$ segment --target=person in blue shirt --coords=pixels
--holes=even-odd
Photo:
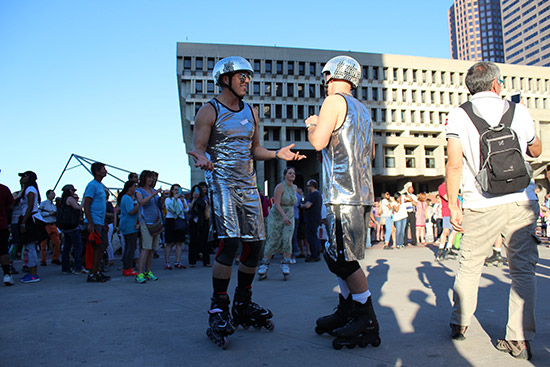
[[[138,217],[139,205],[135,198],[135,194],[138,184],[132,181],[127,181],[119,196],[120,219],[119,228],[124,237],[125,243],[123,254],[123,270],[122,274],[125,276],[136,276],[138,273],[133,270],[134,262],[134,256],[137,245],[139,224]]]
[[[92,272],[88,275],[87,282],[104,282],[111,279],[100,271],[100,265],[106,247],[108,243],[107,232],[107,226],[105,226],[106,206],[106,200],[105,187],[101,182],[107,173],[104,163],[96,162],[91,165],[91,171],[94,178],[86,187],[84,194],[84,211],[89,234],[96,232],[101,239],[101,243],[93,243],[93,263]]]

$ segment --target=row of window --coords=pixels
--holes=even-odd
[[[396,168],[396,146],[383,146],[384,160],[384,168]],[[404,146],[405,154],[405,168],[417,168],[416,159],[416,151],[420,147],[408,146]],[[425,168],[436,168],[435,153],[436,147],[424,147],[424,152]]]

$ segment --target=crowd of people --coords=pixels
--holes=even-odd
[[[204,170],[206,181],[185,192],[177,183],[164,191],[156,186],[159,174],[148,170],[130,174],[113,207],[102,181],[108,173],[104,164],[97,162],[91,165],[92,178],[80,200],[73,185],[64,185],[60,199],[49,189],[42,203],[35,172],[20,172],[21,189],[12,195],[8,188],[0,184],[0,259],[6,285],[14,285],[12,260],[23,257],[27,274],[20,279],[23,284],[39,282],[38,268],[46,265],[48,243],[52,243],[52,264],[60,264],[63,274],[87,273],[87,282],[100,283],[108,281],[107,269],[114,264],[116,237],[122,246],[122,274],[143,283],[160,279],[151,270],[152,261],[164,245],[164,270],[185,269],[182,257],[183,244],[188,244],[188,267],[195,267],[200,259],[209,268],[214,245],[217,249],[212,269],[212,293],[207,336],[225,349],[228,337],[239,326],[273,329],[272,312],[252,301],[252,284],[256,274],[265,280],[273,255],[282,254],[281,269],[285,280],[290,274],[290,267],[300,256],[313,263],[323,258],[339,284],[339,298],[335,313],[318,318],[315,331],[334,335],[333,348],[380,345],[379,328],[366,273],[359,262],[373,243],[382,242],[385,250],[423,245],[430,241],[438,245],[435,262],[459,256],[459,267],[453,289],[453,309],[450,322],[452,340],[463,340],[476,307],[481,270],[493,245],[493,257],[498,258],[502,247],[507,248],[511,282],[506,338],[497,340],[496,348],[517,358],[531,359],[530,342],[535,335],[534,302],[536,294],[537,220],[541,221],[539,235],[547,235],[546,223],[550,217],[549,195],[543,196],[527,172],[508,177],[517,167],[485,167],[480,126],[507,128],[511,133],[498,139],[503,147],[511,135],[519,156],[506,160],[507,165],[518,163],[525,168],[524,156],[539,157],[542,147],[526,107],[508,102],[499,97],[502,88],[499,68],[492,63],[478,62],[468,70],[465,81],[473,99],[451,112],[446,126],[448,159],[445,180],[434,193],[415,193],[414,184],[408,183],[401,192],[385,192],[376,200],[372,179],[372,161],[374,153],[373,127],[366,108],[351,93],[361,78],[361,65],[349,56],[337,56],[323,66],[323,86],[327,95],[319,113],[304,120],[309,143],[323,155],[323,194],[316,179],[306,181],[307,196],[295,183],[297,172],[289,163],[280,182],[275,188],[273,200],[263,196],[257,186],[253,161],[275,159],[294,161],[306,158],[289,145],[275,151],[260,146],[257,111],[243,100],[254,72],[249,62],[240,56],[221,59],[213,69],[213,79],[222,93],[201,107],[195,119],[194,149],[189,152],[197,167]],[[234,264],[238,264],[237,281],[231,311],[228,290]],[[171,262],[171,251],[175,249],[175,263]]]

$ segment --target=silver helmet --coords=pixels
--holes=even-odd
[[[329,60],[324,67],[321,74],[329,73],[330,75],[329,80],[334,79],[338,79],[345,80],[351,83],[355,89],[358,87],[361,76],[361,67],[359,63],[353,58],[348,56],[338,56]]]
[[[215,64],[213,71],[213,79],[216,85],[220,85],[220,81],[221,77],[225,74],[232,73],[238,71],[248,71],[252,77],[253,75],[253,70],[251,64],[245,59],[241,57],[237,56],[230,56],[232,57],[227,57],[220,60]]]

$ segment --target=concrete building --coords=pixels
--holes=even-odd
[[[546,0],[502,0],[502,23],[504,39],[504,47],[506,63],[529,65],[550,66],[550,1]]]
[[[504,57],[500,9],[500,0],[454,0],[453,4],[450,8],[448,12],[449,33],[450,37],[451,57],[458,60],[504,62]]]
[[[297,149],[309,157],[305,160],[292,163],[298,170],[297,184],[302,187],[308,178],[320,178],[321,168],[317,153],[307,141],[304,119],[313,114],[318,114],[324,95],[321,85],[321,71],[326,61],[335,56],[345,54],[353,57],[361,63],[363,70],[361,83],[354,93],[369,108],[374,124],[376,155],[374,162],[374,182],[377,195],[386,190],[393,192],[400,190],[406,182],[412,181],[417,191],[433,191],[444,178],[446,147],[444,126],[448,112],[468,99],[468,92],[463,82],[465,73],[473,62],[467,61],[368,53],[273,47],[186,43],[177,43],[177,75],[183,135],[187,151],[192,149],[192,137],[195,114],[202,105],[219,93],[212,80],[211,71],[219,58],[238,55],[248,59],[255,71],[246,100],[259,111],[261,144],[270,149],[276,149],[294,142]],[[536,122],[538,134],[542,138],[544,153],[532,163],[538,178],[544,179],[544,169],[550,161],[550,75],[546,68],[509,65],[499,65],[506,85],[503,91],[505,97],[521,89],[523,98]],[[256,162],[258,181],[271,195],[275,186],[281,179],[286,162],[277,160]],[[203,172],[194,168],[190,159],[192,185],[205,179]]]

